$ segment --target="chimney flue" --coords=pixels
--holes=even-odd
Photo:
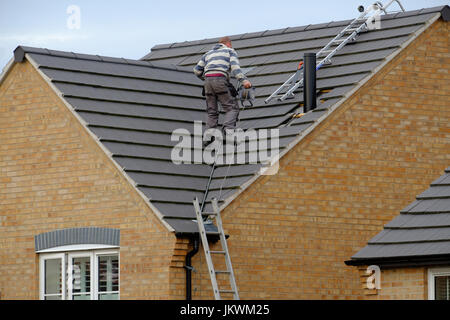
[[[304,87],[304,113],[305,113],[316,108],[316,53],[304,53],[304,79],[303,83]]]

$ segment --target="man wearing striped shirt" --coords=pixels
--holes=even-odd
[[[240,67],[238,57],[236,52],[232,47],[231,41],[229,37],[223,37],[212,49],[203,55],[201,59],[194,68],[195,75],[204,81],[204,90],[206,98],[207,112],[207,116],[206,129],[217,127],[219,114],[218,107],[218,102],[220,102],[225,113],[223,128],[225,132],[235,129],[236,124],[239,113],[239,108],[236,97],[236,93],[231,93],[229,81],[230,74],[240,82],[244,88],[250,88],[251,84],[243,73]]]

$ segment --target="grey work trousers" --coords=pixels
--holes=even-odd
[[[206,106],[207,116],[206,129],[212,128],[216,128],[218,124],[219,113],[218,106],[218,101],[222,105],[222,109],[225,113],[225,117],[223,123],[223,129],[235,129],[236,124],[239,113],[239,107],[236,98],[232,96],[227,84],[228,80],[224,77],[206,77],[204,85],[205,86]]]

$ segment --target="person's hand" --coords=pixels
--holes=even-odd
[[[243,83],[244,88],[247,89],[251,88],[252,85],[250,81],[246,80],[244,80]]]

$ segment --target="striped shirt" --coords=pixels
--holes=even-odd
[[[212,49],[203,55],[201,59],[194,68],[194,74],[202,80],[203,76],[209,73],[219,73],[224,74],[228,79],[230,76],[230,72],[231,70],[231,75],[240,81],[247,79],[240,67],[238,57],[236,52],[234,49],[230,48],[223,44],[220,43],[215,45]]]

